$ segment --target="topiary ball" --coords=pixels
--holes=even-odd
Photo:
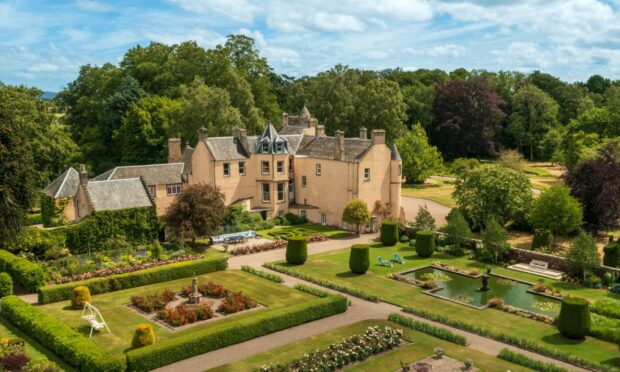
[[[582,339],[589,333],[591,325],[591,319],[588,301],[582,298],[574,297],[565,297],[562,301],[561,310],[556,322],[558,330],[566,337],[573,339]]]
[[[136,328],[132,341],[132,347],[137,348],[149,345],[154,344],[156,340],[153,328],[150,323],[140,323]]]
[[[369,250],[369,246],[365,244],[356,244],[351,247],[349,259],[349,266],[351,271],[356,274],[365,274],[370,267]]]
[[[431,257],[435,249],[435,232],[428,230],[421,230],[416,232],[416,239],[415,248],[416,252],[420,257],[424,258]]]
[[[399,237],[398,230],[399,225],[397,221],[385,221],[381,224],[380,235],[381,241],[384,245],[391,246],[395,245],[399,241]]]
[[[88,287],[84,286],[78,286],[73,289],[71,300],[71,307],[74,309],[82,309],[87,301],[88,302],[91,303],[91,296]]]
[[[307,251],[307,241],[305,237],[298,236],[288,237],[286,256],[286,260],[289,264],[298,265],[304,264],[307,259],[308,254]]]
[[[8,273],[4,272],[0,272],[0,297],[3,297],[8,296],[13,294],[13,281],[11,277]]]

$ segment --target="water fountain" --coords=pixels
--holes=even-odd
[[[487,268],[487,272],[482,275],[482,286],[480,289],[480,291],[485,292],[490,290],[489,284],[489,280],[491,271],[491,268]]]

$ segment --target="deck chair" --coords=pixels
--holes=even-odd
[[[405,262],[405,260],[401,257],[399,253],[394,253],[392,259],[392,261],[397,263],[400,264],[404,264]]]
[[[380,266],[392,267],[393,265],[391,261],[384,260],[383,258],[379,256],[378,258],[378,262]]]

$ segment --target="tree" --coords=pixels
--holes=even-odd
[[[447,224],[442,228],[442,231],[447,234],[449,243],[454,244],[463,245],[470,241],[471,237],[471,230],[466,220],[457,208],[451,210],[446,219]]]
[[[369,130],[376,129],[386,129],[388,142],[392,142],[401,136],[405,133],[406,108],[401,91],[396,82],[385,80],[373,79],[358,89],[356,97],[356,111],[355,120],[349,123],[349,129],[353,124],[357,133],[360,127],[364,127]]]
[[[565,165],[567,169],[571,170],[578,166],[578,164],[588,159],[594,158],[596,154],[596,151],[600,144],[600,140],[598,135],[594,133],[586,133],[582,131],[576,132],[568,132],[564,134],[556,150],[553,160],[557,161]]]
[[[425,132],[420,124],[415,124],[404,135],[396,140],[396,145],[402,160],[403,172],[408,182],[417,183],[422,183],[435,171],[440,169],[443,163],[441,155],[434,146],[430,146]]]
[[[482,241],[484,248],[485,255],[489,257],[492,263],[496,264],[500,262],[508,250],[509,246],[507,242],[508,234],[503,225],[502,225],[492,218],[491,220],[487,222],[486,227],[482,234]]]
[[[583,208],[583,215],[586,229],[593,231],[614,230],[619,226],[620,214],[620,140],[614,140],[607,143],[599,149],[595,158],[583,162],[574,169],[567,172],[565,176],[565,182],[571,190],[571,194],[580,202]]]
[[[616,115],[606,108],[595,107],[581,113],[577,118],[571,120],[567,128],[569,133],[575,133],[580,131],[586,133],[595,133],[601,138],[607,138],[620,136],[620,116]]]
[[[507,128],[507,132],[514,137],[519,146],[528,148],[530,161],[536,156],[541,156],[540,146],[543,138],[547,131],[557,126],[559,107],[557,103],[546,93],[533,85],[527,85],[518,90],[513,96],[512,105],[512,113],[509,118],[509,124]]]
[[[355,199],[347,204],[344,209],[342,219],[347,223],[356,225],[356,231],[359,235],[360,229],[360,225],[364,225],[369,222],[371,215],[367,203],[363,200],[359,199]]]
[[[501,122],[505,115],[500,107],[504,102],[497,94],[492,86],[483,79],[476,79],[462,81],[458,80],[437,84],[433,112],[436,118],[434,127],[430,131],[431,143],[437,146],[444,156],[449,159],[460,157],[473,157],[496,156],[495,134],[502,129]]]
[[[417,230],[428,230],[432,231],[436,230],[436,222],[428,209],[426,205],[422,206],[419,206],[413,225]]]
[[[516,171],[522,171],[525,165],[525,161],[522,154],[516,150],[502,150],[499,156],[498,163],[505,167],[512,169]]]
[[[598,250],[596,246],[596,240],[588,234],[584,232],[580,232],[578,236],[571,241],[571,246],[566,255],[566,262],[569,273],[582,276],[582,279],[585,280],[588,273],[594,270],[600,266],[600,258]]]
[[[535,202],[530,217],[530,224],[536,229],[542,229],[551,231],[554,236],[554,242],[557,234],[565,235],[574,231],[580,227],[582,223],[583,213],[581,206],[577,200],[570,195],[570,189],[563,185],[554,185],[542,193]]]
[[[178,195],[163,217],[166,227],[169,228],[172,234],[182,239],[191,239],[194,248],[196,238],[205,236],[209,237],[217,234],[221,230],[221,226],[226,214],[226,206],[224,200],[224,194],[216,187],[209,184],[196,184],[191,186]]]
[[[512,222],[519,223],[525,221],[528,213],[532,206],[533,200],[530,181],[525,175],[504,167],[496,165],[482,165],[458,175],[454,191],[452,195],[464,216],[471,223],[474,228],[483,228],[485,222],[494,219],[502,225]]]

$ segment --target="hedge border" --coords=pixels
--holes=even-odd
[[[115,356],[102,349],[91,340],[38,308],[29,304],[16,296],[6,296],[2,301],[1,314],[23,332],[33,337],[52,351],[68,364],[85,371],[98,371],[109,372],[124,371],[126,367],[124,358]]]
[[[44,271],[42,267],[24,258],[15,255],[5,250],[0,250],[0,270],[8,273],[13,279],[17,283],[28,290],[34,292],[45,284],[44,277]]]
[[[126,354],[128,370],[133,371],[147,371],[204,353],[242,342],[308,322],[345,312],[348,305],[345,297],[336,295],[260,313],[253,317],[240,319],[235,323],[217,324],[202,329],[198,329],[189,334],[137,349],[130,350]]]
[[[463,336],[454,333],[448,329],[434,326],[430,324],[421,322],[405,316],[396,313],[392,313],[388,315],[388,320],[409,328],[452,343],[463,346],[467,346],[468,344],[467,339]]]
[[[313,295],[317,297],[324,298],[329,296],[329,293],[325,291],[315,287],[308,286],[304,284],[298,283],[293,287],[297,290]]]
[[[248,265],[244,265],[240,267],[242,271],[243,271],[273,282],[278,283],[283,283],[284,281],[282,277],[276,274],[270,273],[262,270],[256,269]]]
[[[523,354],[504,348],[499,353],[497,356],[500,359],[523,366],[541,372],[568,372],[565,368],[559,367],[551,363],[544,362],[537,360],[531,358]]]
[[[226,269],[227,267],[227,258],[204,258],[197,260],[180,262],[162,266],[159,266],[127,273],[95,278],[74,282],[56,285],[51,285],[39,288],[38,295],[38,303],[45,304],[70,299],[74,287],[79,286],[85,286],[89,288],[91,295],[95,295],[152,284],[188,277]]]

